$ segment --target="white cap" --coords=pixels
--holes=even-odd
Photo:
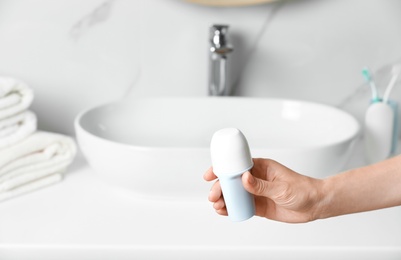
[[[249,147],[246,139],[242,132],[235,128],[226,128],[218,131],[213,135],[211,142],[211,155],[213,170],[219,179],[228,214],[231,220],[236,221],[242,221],[250,218],[255,214],[254,199],[252,195],[245,190],[242,184],[242,174],[253,167],[253,163]]]
[[[241,131],[235,128],[225,128],[216,132],[213,136],[211,142],[211,157],[213,168],[214,173],[219,177],[222,175],[232,175],[241,174],[253,167],[253,163],[248,143],[245,137]]]

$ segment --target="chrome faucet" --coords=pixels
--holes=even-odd
[[[230,86],[228,86],[227,59],[227,54],[233,51],[232,46],[227,43],[228,25],[212,25],[210,28],[210,50],[209,81],[209,95],[214,96],[226,96],[230,94]]]

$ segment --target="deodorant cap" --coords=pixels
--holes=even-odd
[[[241,131],[235,128],[225,128],[215,132],[212,138],[210,147],[211,153],[211,157],[213,168],[214,173],[219,177],[229,175],[236,175],[241,174],[247,171],[253,167],[253,163],[248,143],[245,137]]]

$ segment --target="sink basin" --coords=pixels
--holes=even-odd
[[[76,134],[80,147],[92,168],[108,182],[131,190],[139,196],[160,199],[186,199],[205,198],[210,187],[202,178],[203,173],[210,165],[209,143],[213,133],[221,128],[232,127],[240,129],[248,139],[253,157],[272,158],[303,174],[315,177],[324,177],[342,170],[353,149],[359,132],[359,124],[350,114],[333,107],[315,103],[292,100],[232,97],[189,97],[183,98],[159,97],[123,101],[93,108],[79,114],[75,121]]]

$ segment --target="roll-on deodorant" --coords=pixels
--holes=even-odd
[[[242,184],[242,174],[253,167],[253,163],[248,143],[245,137],[241,131],[235,128],[224,128],[214,133],[212,138],[210,147],[213,170],[216,175],[219,179],[229,218],[233,221],[242,221],[251,218],[255,213],[254,196],[246,191]]]

